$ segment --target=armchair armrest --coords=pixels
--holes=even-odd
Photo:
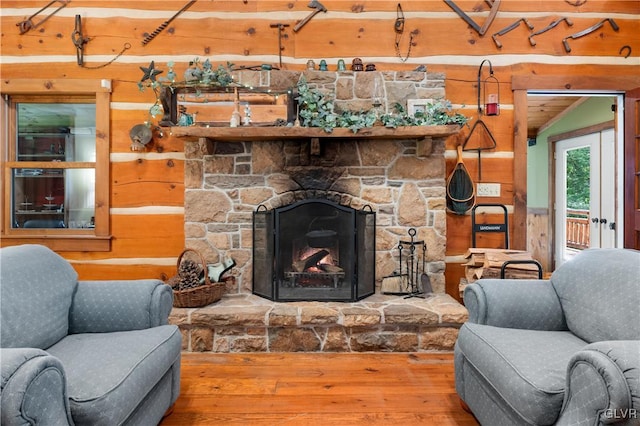
[[[539,330],[567,330],[565,318],[558,298],[549,280],[513,280],[481,279],[467,286],[464,292],[464,302],[469,312],[469,322],[500,327]]]
[[[577,424],[579,420],[585,424],[607,424],[636,425],[640,424],[640,341],[607,341],[592,343],[574,355],[570,360],[567,372],[567,388],[560,416],[557,425]]]
[[[173,301],[173,292],[171,288],[160,280],[143,280],[80,281],[73,299],[70,311],[69,333],[106,332],[124,331],[148,328],[167,324]]]
[[[43,350],[32,348],[1,348],[0,353],[1,363],[1,414],[0,423],[7,426],[14,425],[35,424],[58,425],[72,425],[72,421],[66,387],[66,376],[62,365],[59,360]]]

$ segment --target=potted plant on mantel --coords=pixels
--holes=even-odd
[[[354,133],[366,128],[381,127],[393,129],[421,126],[443,126],[454,125],[459,127],[467,123],[468,118],[461,114],[453,111],[452,104],[447,99],[435,100],[426,104],[424,111],[418,111],[410,116],[404,106],[398,103],[394,105],[395,112],[382,114],[374,109],[366,111],[345,111],[340,114],[335,112],[333,100],[320,90],[309,86],[303,74],[297,85],[297,113],[300,127],[319,128],[329,135],[337,128],[348,129]],[[171,93],[186,88],[197,92],[212,88],[228,88],[241,86],[232,79],[233,64],[227,63],[226,67],[221,65],[214,69],[208,59],[202,63],[197,58],[190,62],[183,81],[176,81],[176,75],[173,69],[173,62],[167,63],[170,69],[166,77],[155,78],[164,71],[155,69],[153,60],[148,68],[140,67],[144,74],[138,85],[141,92],[148,86],[155,92],[156,100],[148,112],[152,118],[164,111],[166,119],[169,106],[163,95],[167,90]],[[178,125],[193,125],[192,121]]]

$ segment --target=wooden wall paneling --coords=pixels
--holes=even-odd
[[[277,0],[247,0],[246,2],[237,0],[217,0],[196,3],[188,10],[194,12],[272,12],[276,11],[287,12],[308,12],[306,1]],[[586,2],[577,7],[560,0],[549,0],[545,2],[548,10],[560,12],[581,12],[637,13],[637,3],[627,0],[594,0]],[[362,0],[358,1],[332,0],[321,1],[330,11],[352,13],[358,13],[382,11],[394,11],[398,1],[382,0]],[[442,2],[435,0],[410,0],[402,7],[406,13],[425,11],[440,12],[448,12],[452,10]],[[135,4],[135,9],[139,10],[175,12],[186,3],[181,0],[163,0],[160,4],[148,1],[140,2]],[[66,8],[84,8],[93,7],[102,9],[121,8],[123,3],[104,0],[75,0]],[[540,4],[527,2],[506,2],[499,7],[501,12],[540,12]],[[476,12],[487,13],[489,7],[474,0],[459,0],[455,2],[464,10],[470,13]],[[23,0],[3,0],[3,8],[20,9],[27,10],[42,7]]]
[[[153,278],[163,280],[176,274],[176,265],[160,265],[139,263],[133,264],[106,264],[84,263],[71,263],[78,274],[80,280],[119,280],[142,279],[148,279]]]
[[[117,258],[129,258],[133,257],[150,258],[177,257],[184,248],[184,214],[115,214],[110,217],[115,237],[113,250]]]
[[[111,227],[115,238],[122,240],[131,240],[136,239],[140,240],[145,248],[141,250],[123,250],[119,247],[112,247],[112,252],[65,252],[63,257],[78,262],[100,262],[104,263],[111,259],[114,264],[123,264],[133,259],[147,259],[172,257],[176,258],[183,249],[172,242],[177,241],[183,244],[184,236],[184,214],[156,212],[156,214],[116,213],[111,215]],[[156,246],[158,238],[165,240],[169,243]]]
[[[175,206],[182,206],[184,202],[184,161],[171,159],[153,160],[140,159],[134,161],[111,164],[112,192],[112,204],[113,208],[138,207],[146,205]]]
[[[174,20],[171,30],[164,31],[144,47],[140,42],[162,22],[159,18],[131,19],[85,16],[87,34],[91,39],[85,46],[85,55],[116,55],[127,42],[131,45],[125,55],[163,57],[188,55],[203,57],[234,55],[252,60],[251,56],[278,55],[278,29],[269,27],[274,21],[259,15],[251,15],[243,19],[228,19],[207,14],[201,18]],[[478,36],[459,18],[433,18],[421,17],[406,20],[404,41],[408,42],[408,32],[416,31],[411,52],[412,58],[434,55],[465,55],[471,49],[483,49],[487,54],[530,54],[567,55],[560,40],[598,22],[598,18],[573,18],[573,27],[558,27],[536,37],[537,44],[533,48],[528,41],[529,31],[523,26],[501,37],[502,50],[496,46],[491,36]],[[285,29],[283,56],[297,58],[384,57],[395,58],[395,33],[392,26],[396,16],[390,13],[382,19],[366,19],[325,18],[316,21],[312,20],[296,34],[291,30],[296,20],[285,21],[292,26]],[[36,52],[40,55],[75,55],[76,50],[70,37],[66,36],[74,26],[74,16],[55,15],[47,21],[47,25],[36,35],[28,32],[16,39],[17,43],[2,43],[6,55],[23,55],[27,52]],[[640,41],[629,37],[636,23],[633,19],[618,18],[619,32],[605,26],[598,34],[569,41],[573,54],[587,51],[590,56],[615,54],[625,43],[634,48],[640,48]],[[491,28],[497,31],[513,23],[514,19],[509,17],[501,18],[499,13]],[[538,28],[548,25],[549,17],[532,17],[531,22]],[[16,17],[4,17],[1,23],[7,27],[15,26]],[[354,54],[353,46],[359,46]]]
[[[548,209],[537,208],[539,209],[529,209],[527,216],[527,250],[531,253],[532,257],[540,262],[544,271],[552,271],[552,265],[550,239],[550,221]]]

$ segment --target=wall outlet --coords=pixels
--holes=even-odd
[[[477,183],[476,195],[479,197],[500,197],[501,185],[498,183]]]

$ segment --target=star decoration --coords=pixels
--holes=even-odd
[[[140,82],[143,82],[147,80],[154,82],[156,81],[156,76],[162,73],[164,71],[155,69],[155,64],[152,60],[148,68],[142,67],[140,67],[144,74]]]

